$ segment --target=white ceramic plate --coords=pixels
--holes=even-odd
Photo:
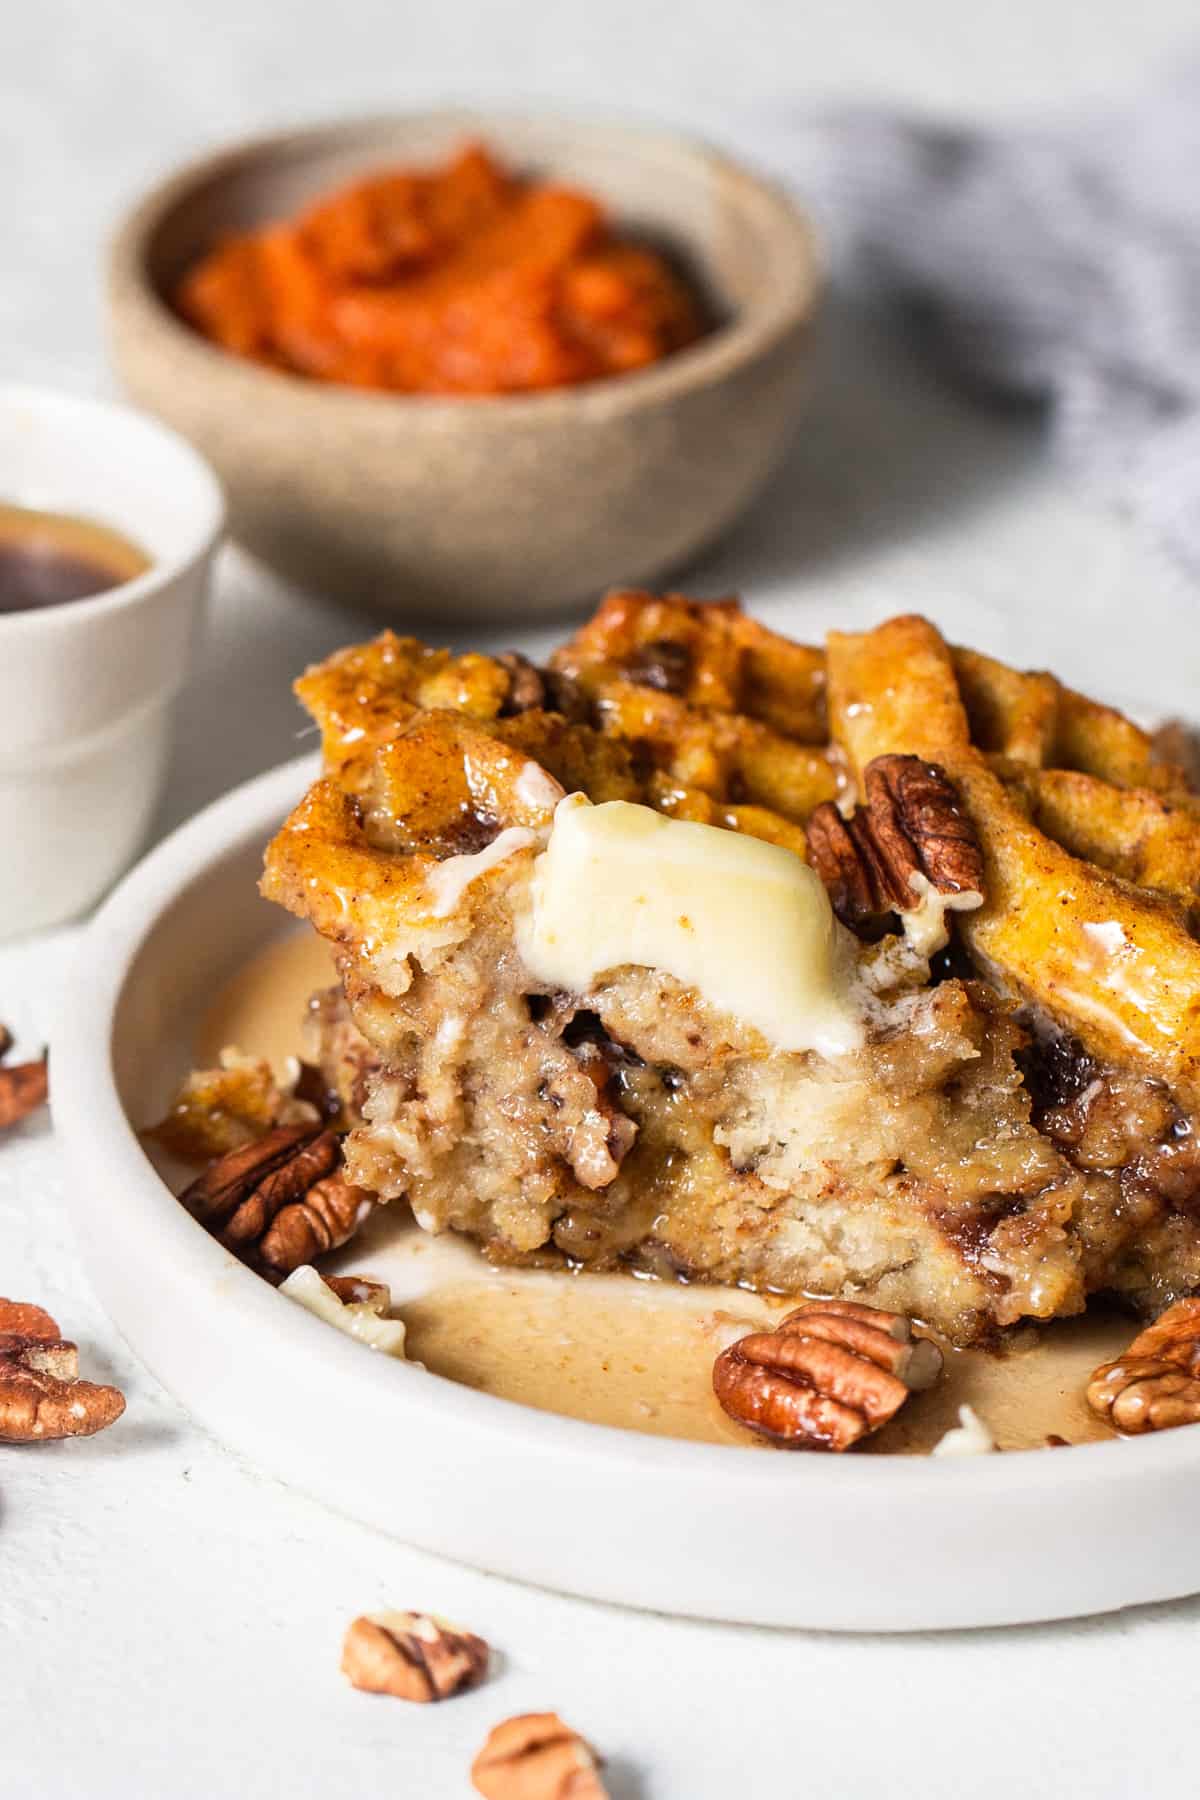
[[[738,1621],[853,1630],[896,1630],[1041,1620],[1180,1596],[1200,1590],[1200,1539],[1193,1522],[1200,1481],[1200,1429],[1192,1427],[1141,1440],[950,1461],[774,1455],[651,1437],[519,1407],[365,1350],[291,1303],[236,1262],[180,1208],[145,1156],[133,1127],[156,1115],[188,1059],[189,1036],[214,992],[280,928],[254,891],[264,844],[315,770],[305,758],[238,789],[168,839],[121,884],[87,932],[54,1051],[55,1113],[75,1165],[71,1204],[90,1274],[115,1323],[148,1366],[209,1431],[256,1464],[346,1513],[422,1547],[522,1580],[629,1605]]]

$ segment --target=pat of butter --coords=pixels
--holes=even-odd
[[[670,819],[646,807],[619,801],[593,805],[580,793],[559,802],[547,848],[533,864],[529,912],[518,921],[518,942],[524,961],[534,976],[574,992],[585,991],[602,972],[627,964],[661,970],[697,990],[711,1004],[755,1028],[779,1049],[838,1055],[861,1045],[862,1025],[843,972],[834,917],[821,881],[791,850],[725,829]]]

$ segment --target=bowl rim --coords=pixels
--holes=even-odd
[[[967,1458],[787,1456],[649,1435],[627,1428],[578,1420],[478,1391],[416,1366],[363,1355],[362,1348],[292,1304],[224,1249],[179,1206],[147,1156],[118,1092],[113,1057],[117,1016],[146,943],[173,908],[222,861],[265,841],[318,772],[319,755],[308,754],[242,783],[175,830],[124,877],[86,929],[78,945],[53,1035],[52,1054],[56,1069],[55,1118],[70,1156],[81,1169],[105,1158],[120,1181],[137,1234],[138,1255],[157,1250],[175,1279],[211,1296],[214,1274],[224,1279],[249,1325],[289,1344],[298,1375],[307,1368],[318,1386],[335,1372],[390,1399],[430,1405],[482,1434],[609,1465],[631,1480],[651,1469],[690,1474],[713,1495],[751,1494],[770,1484],[801,1482],[833,1503],[872,1488],[905,1498],[1036,1493],[1049,1504],[1064,1504],[1073,1488],[1102,1480],[1117,1487],[1157,1472],[1200,1470],[1200,1429],[1192,1425],[1135,1438],[1070,1445],[1068,1457],[1032,1448]]]
[[[385,411],[441,429],[470,420],[483,429],[509,430],[514,424],[641,409],[724,379],[769,352],[783,337],[812,321],[823,287],[823,266],[815,229],[804,207],[778,183],[699,135],[617,114],[560,112],[550,109],[452,105],[309,121],[243,136],[199,154],[169,171],[122,214],[110,238],[107,261],[109,321],[127,314],[142,332],[153,332],[205,380],[254,385],[263,402],[338,409],[344,421],[378,418]],[[371,136],[404,127],[457,129],[486,141],[489,130],[543,129],[591,139],[621,138],[651,157],[668,157],[682,164],[705,165],[741,189],[739,204],[757,206],[770,222],[772,250],[791,264],[781,291],[767,305],[753,300],[703,338],[643,369],[531,393],[488,395],[409,394],[324,382],[265,366],[216,346],[184,322],[164,300],[147,272],[149,242],[173,212],[204,184],[270,160],[363,140],[366,167]]]

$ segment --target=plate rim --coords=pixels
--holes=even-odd
[[[1140,1438],[1071,1445],[1069,1455],[1022,1450],[969,1458],[791,1456],[670,1438],[565,1417],[475,1390],[415,1366],[374,1356],[295,1305],[225,1251],[178,1203],[148,1158],[120,1100],[112,1054],[117,1011],[146,942],[171,907],[222,858],[245,853],[266,839],[300,798],[320,759],[312,754],[291,760],[236,787],[172,832],[123,879],[81,935],[51,1037],[56,1079],[54,1114],[69,1158],[79,1171],[105,1159],[107,1187],[121,1186],[140,1249],[157,1244],[174,1282],[184,1281],[201,1304],[217,1290],[232,1294],[246,1329],[269,1332],[275,1354],[284,1345],[301,1381],[307,1368],[349,1382],[400,1412],[436,1410],[440,1424],[465,1429],[514,1453],[562,1457],[589,1464],[608,1478],[632,1482],[667,1474],[702,1486],[706,1507],[801,1490],[807,1503],[856,1506],[867,1496],[884,1508],[890,1495],[907,1508],[937,1496],[958,1506],[982,1496],[1001,1505],[1007,1497],[1061,1507],[1082,1487],[1114,1495],[1152,1479],[1200,1473],[1200,1429],[1185,1427]],[[89,1274],[95,1280],[82,1219],[86,1204],[78,1180],[69,1185],[76,1236],[82,1237]],[[1052,1608],[1019,1610],[1012,1618],[1064,1616]],[[152,1360],[133,1342],[134,1351],[160,1380]],[[242,1453],[235,1431],[225,1441]]]

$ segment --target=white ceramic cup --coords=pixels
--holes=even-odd
[[[145,835],[166,774],[171,704],[184,682],[203,609],[212,557],[224,526],[221,487],[205,461],[176,433],[126,407],[30,387],[0,385],[0,501],[93,519],[133,539],[153,560],[145,574],[93,597],[33,610],[0,613],[0,918],[0,939],[67,920],[91,906],[132,859]]]

